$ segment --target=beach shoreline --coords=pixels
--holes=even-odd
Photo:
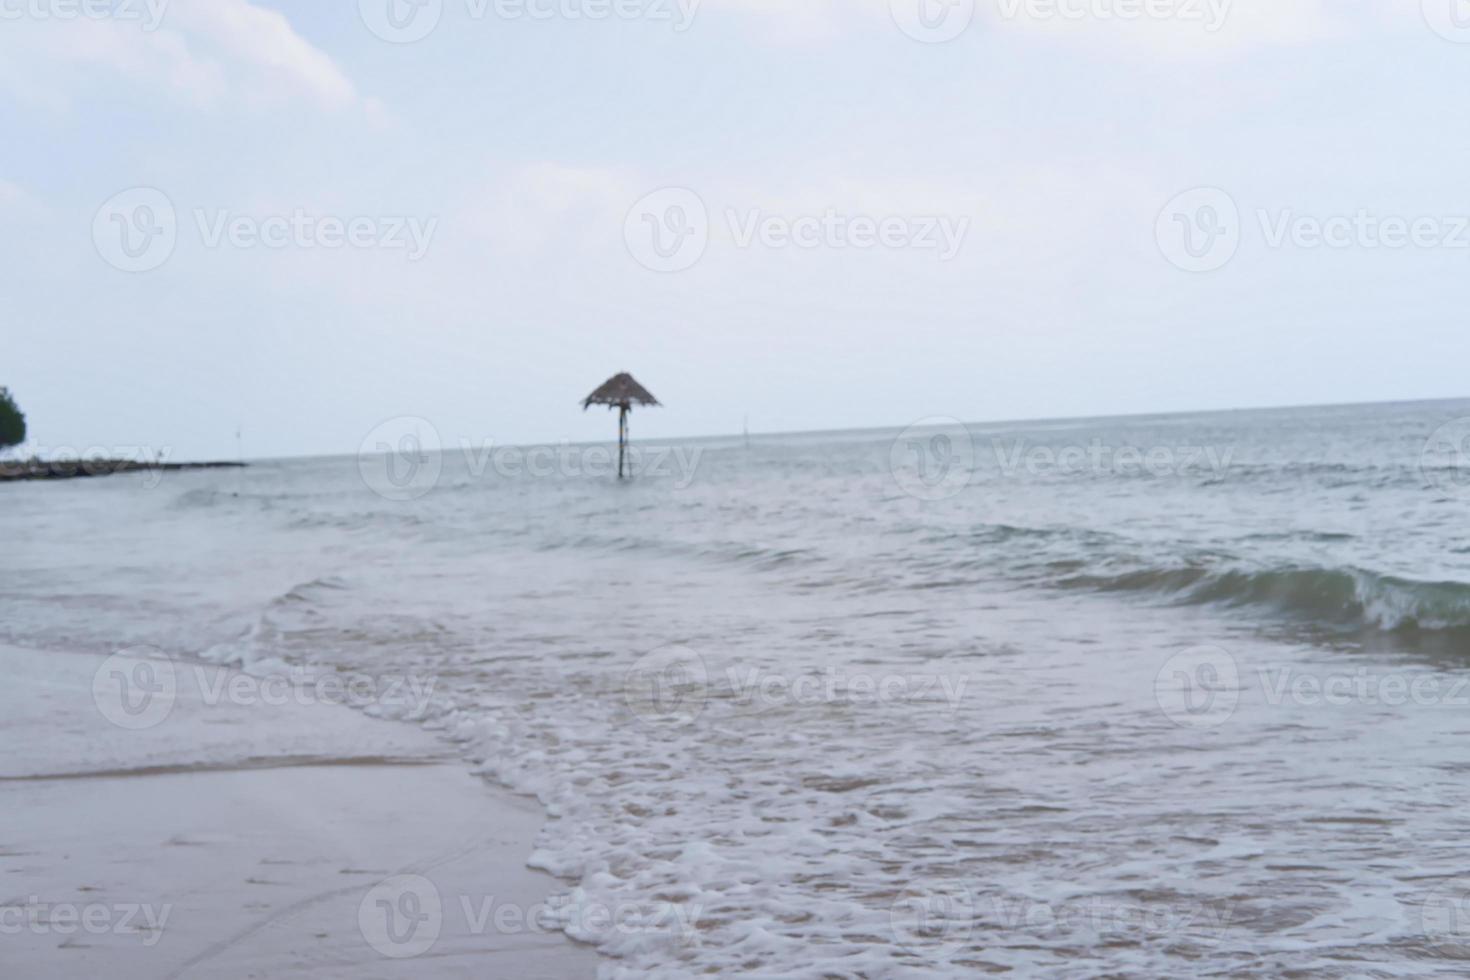
[[[341,705],[211,698],[243,674],[198,664],[175,672],[166,718],[116,712],[110,685],[147,661],[0,646],[0,668],[6,675],[0,724],[8,745],[28,747],[0,761],[0,808],[7,816],[7,836],[0,854],[0,973],[19,976],[107,975],[122,980],[165,977],[419,976],[430,962],[435,976],[591,977],[597,970],[598,955],[543,924],[539,912],[558,882],[525,866],[546,815],[537,802],[502,791],[469,772],[439,738],[411,724],[374,719]]]

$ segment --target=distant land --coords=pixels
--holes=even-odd
[[[247,464],[240,462],[163,463],[126,459],[70,459],[46,461],[31,459],[0,461],[0,482],[43,480],[60,480],[99,477],[129,472],[167,472],[202,469],[242,468]]]

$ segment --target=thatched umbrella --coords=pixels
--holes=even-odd
[[[654,407],[660,406],[658,400],[628,373],[620,373],[607,381],[584,400],[584,411],[594,405],[604,405],[619,408],[619,462],[618,475],[621,480],[624,476],[624,457],[628,439],[627,417],[634,405]]]

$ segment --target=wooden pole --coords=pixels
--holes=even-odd
[[[628,405],[624,404],[620,406],[619,421],[619,444],[618,475],[620,480],[624,478],[624,458],[627,439],[627,416],[629,409]]]

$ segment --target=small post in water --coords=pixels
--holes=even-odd
[[[627,416],[630,408],[627,404],[619,405],[619,446],[618,473],[619,479],[624,479],[624,459],[628,436]]]

